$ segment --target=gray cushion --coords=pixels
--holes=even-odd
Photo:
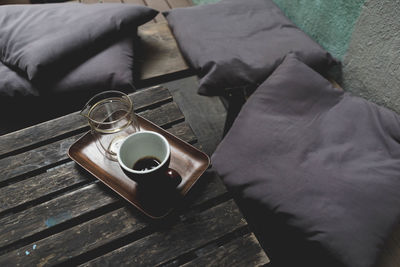
[[[206,95],[218,95],[223,94],[224,89],[247,88],[253,89],[268,77],[289,51],[296,52],[306,64],[321,72],[325,71],[336,62],[331,55],[292,23],[271,0],[223,0],[217,3],[185,8],[177,8],[164,13],[183,54],[191,66],[197,70],[200,77],[200,84],[199,93]]]
[[[134,89],[132,69],[133,65],[134,50],[132,37],[125,37],[87,60],[75,68],[59,76],[46,79],[37,87],[16,71],[12,70],[0,62],[0,74],[2,78],[0,81],[0,95],[4,98],[18,98],[30,96],[39,96],[70,93],[75,93],[81,91],[91,92],[92,94],[106,90],[117,90],[130,91]]]
[[[13,98],[17,98],[29,96],[38,96],[39,92],[29,81],[25,79],[23,75],[21,75],[17,72],[12,70],[8,67],[0,62],[0,98],[4,99]],[[1,99],[0,102],[1,105]]]
[[[134,54],[135,53],[134,44],[134,38],[129,36],[121,39],[87,60],[72,70],[64,74],[63,76],[53,80],[47,79],[42,82],[40,88],[42,94],[48,94],[71,93],[84,90],[88,91],[97,92],[108,90],[116,90],[131,91],[135,88],[133,82]]]
[[[79,65],[93,55],[94,51],[100,51],[110,45],[110,41],[120,38],[122,33],[136,34],[136,27],[150,20],[158,13],[157,11],[144,6],[125,4],[94,4],[90,5],[70,3],[63,4],[13,5],[0,6],[0,46],[1,50],[0,59],[4,64],[15,69],[19,69],[21,73],[25,73],[28,80],[38,83],[42,83],[53,75],[59,75],[68,71]]]
[[[231,191],[245,203],[244,212],[248,211],[261,228],[271,228],[270,233],[277,231],[281,234],[280,239],[288,248],[293,244],[302,244],[292,250],[301,252],[304,247],[314,248],[308,253],[293,256],[287,249],[283,249],[285,260],[297,262],[297,266],[339,266],[364,267],[373,266],[387,237],[400,218],[400,117],[394,112],[339,90],[293,55],[289,55],[267,80],[256,90],[243,107],[232,127],[217,149],[212,158],[213,166]],[[306,263],[299,264],[301,256]],[[325,257],[319,257],[321,251]],[[264,236],[267,241],[269,236]]]
[[[1,6],[0,13],[2,24],[0,31],[0,47],[2,51],[0,59],[0,70],[3,75],[0,84],[0,95],[7,97],[19,97],[67,93],[71,93],[84,90],[93,93],[105,90],[122,90],[129,91],[133,90],[134,41],[137,37],[136,32],[137,26],[152,19],[158,12],[145,6],[114,4],[101,4],[100,5],[69,4]]]

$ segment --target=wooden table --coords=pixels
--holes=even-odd
[[[168,265],[203,266],[208,265],[245,266],[256,266],[265,264],[269,261],[230,195],[217,177],[210,172],[204,174],[177,208],[169,217],[161,220],[151,220],[67,157],[67,151],[71,144],[88,130],[86,120],[77,113],[74,113],[0,137],[0,266],[41,266],[58,264],[67,265],[120,265],[141,266]],[[137,113],[191,144],[201,148],[183,115],[167,89],[157,86],[131,94]]]

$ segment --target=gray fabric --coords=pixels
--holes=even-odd
[[[0,98],[7,98],[33,96],[38,96],[39,94],[38,90],[29,82],[23,76],[12,70],[5,65],[0,62]]]
[[[177,8],[164,13],[183,54],[192,67],[196,69],[200,77],[200,87],[198,93],[206,95],[221,95],[225,89],[231,89],[245,87],[254,88],[267,78],[278,65],[287,53],[291,51],[297,53],[305,63],[320,72],[324,72],[332,65],[336,63],[332,56],[292,23],[271,0],[223,0],[217,3],[185,8]]]
[[[317,73],[301,62],[291,54],[247,101],[230,130],[217,149],[212,158],[213,166],[229,189],[245,202],[244,212],[249,211],[264,229],[270,227],[269,220],[279,222],[272,232],[283,226],[281,239],[289,246],[297,241],[294,235],[284,236],[285,232],[294,230],[308,244],[325,252],[328,256],[319,258],[318,265],[298,265],[305,266],[339,266],[364,267],[373,266],[386,239],[394,226],[398,224],[400,217],[400,117],[391,111],[337,89]],[[313,262],[319,253],[314,250],[305,260]],[[300,260],[284,250],[286,258]],[[295,248],[300,251],[303,247]]]
[[[126,4],[95,4],[89,5],[68,3],[68,4],[22,5],[0,6],[0,48],[2,52],[0,56],[0,71],[3,75],[0,84],[0,96],[5,97],[33,96],[66,93],[72,93],[83,90],[94,93],[105,90],[123,90],[130,91],[134,88],[133,83],[133,73],[134,39],[136,39],[137,26],[151,20],[158,12],[148,7]]]
[[[106,90],[114,90],[131,91],[135,88],[133,82],[134,50],[132,37],[125,37],[94,56],[53,82],[47,78],[42,84],[42,93],[54,94],[87,90],[91,90],[94,92],[98,92]]]
[[[124,4],[94,4],[90,5],[70,3],[64,4],[12,5],[0,6],[0,43],[1,51],[0,60],[5,64],[14,68],[18,68],[21,72],[26,74],[27,79],[31,81],[42,81],[51,75],[78,65],[88,57],[95,50],[100,51],[99,46],[109,45],[110,40],[117,38],[122,32],[136,34],[136,27],[152,19],[158,13],[153,9],[143,6]]]
[[[36,87],[23,76],[10,69],[4,64],[0,63],[0,96],[8,98],[13,97],[19,98],[28,96],[51,95],[63,93],[72,93],[81,91],[85,91],[94,93],[106,90],[119,90],[130,91],[134,89],[132,72],[134,51],[132,37],[126,37],[95,55],[72,70],[54,79],[45,79],[40,85],[40,90]]]

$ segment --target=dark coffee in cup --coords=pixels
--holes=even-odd
[[[135,162],[132,168],[133,170],[140,171],[146,171],[151,170],[157,167],[157,166],[162,162],[155,157],[149,156],[142,158]]]
[[[169,188],[178,186],[182,179],[178,173],[169,167],[171,156],[170,147],[166,138],[158,133],[150,131],[140,131],[127,137],[122,143],[117,154],[118,163],[121,167],[123,172],[142,187],[149,186],[153,188],[156,186],[160,186],[160,188]]]

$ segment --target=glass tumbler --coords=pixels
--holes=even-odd
[[[129,96],[119,91],[105,91],[95,95],[89,100],[81,111],[81,115],[87,118],[91,129],[91,133],[94,137],[97,147],[104,156],[113,161],[117,161],[117,152],[123,140],[129,135],[140,130],[136,115],[135,114],[133,108],[133,104]]]

